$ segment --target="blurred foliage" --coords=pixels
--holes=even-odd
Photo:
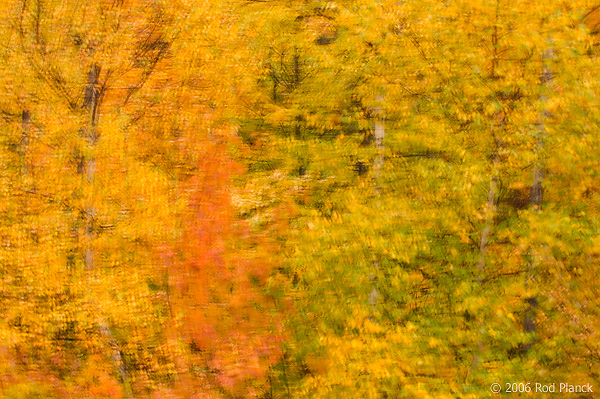
[[[540,4],[530,1],[289,1],[165,2],[160,0],[86,1],[23,0],[1,2],[0,91],[0,396],[8,398],[345,398],[490,398],[491,382],[600,384],[599,363],[600,155],[597,34],[598,5],[586,0]]]

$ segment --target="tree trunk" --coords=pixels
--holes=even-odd
[[[28,190],[27,183],[29,171],[29,166],[26,158],[29,145],[30,137],[31,118],[29,110],[24,109],[22,112],[22,133],[21,140],[19,148],[20,161],[21,165],[21,173],[22,177],[25,181],[24,188]]]
[[[538,139],[536,147],[536,160],[533,171],[533,178],[530,195],[530,204],[535,210],[540,211],[543,203],[544,190],[543,186],[544,172],[543,150],[544,150],[546,132],[545,119],[550,116],[548,110],[543,110],[537,124],[538,132]],[[527,333],[536,334],[536,324],[538,299],[537,296],[526,298],[527,303],[523,319],[523,330]],[[543,86],[542,91],[546,92],[553,79],[553,74],[547,62],[552,58],[553,53],[553,49],[547,49],[542,57],[543,63],[543,70],[540,77],[540,84]],[[521,353],[526,353],[532,346],[535,340],[534,338],[531,342],[524,344],[521,348]],[[531,264],[528,268],[528,282],[533,280]],[[539,98],[542,103],[547,101],[547,96],[544,92]],[[534,263],[535,261],[535,253],[532,257]]]
[[[483,291],[482,283],[485,271],[488,246],[496,212],[496,201],[498,194],[500,156],[499,151],[500,147],[500,139],[497,134],[499,130],[504,129],[504,123],[506,116],[503,112],[497,112],[491,122],[493,144],[492,159],[492,172],[490,180],[484,212],[485,224],[480,236],[479,249],[479,257],[476,271],[478,284],[482,295]],[[491,41],[493,48],[491,63],[490,78],[497,79],[498,53],[498,26],[500,14],[500,2],[496,0],[494,28],[491,37]],[[470,371],[473,373],[478,369],[484,356],[485,347],[481,337],[481,333],[477,333],[477,351],[473,357]],[[483,331],[486,323],[482,317],[478,325],[479,331]]]
[[[84,97],[84,106],[89,113],[89,124],[87,128],[84,132],[85,138],[89,145],[92,153],[98,139],[97,128],[100,93],[98,86],[98,80],[101,68],[98,64],[93,64],[90,69]],[[85,209],[85,240],[86,244],[84,261],[86,270],[94,270],[94,252],[90,244],[94,239],[96,234],[95,229],[94,222],[96,211],[90,199]],[[88,158],[83,160],[84,166],[84,171],[88,184],[93,187],[94,183],[95,169],[95,159],[92,154]]]
[[[536,209],[540,209],[543,201],[543,189],[544,167],[543,157],[544,139],[546,134],[545,119],[549,116],[548,111],[544,110],[538,122],[538,139],[536,149],[536,161],[533,172],[533,181],[530,194],[530,202]],[[540,78],[540,82],[545,88],[552,82],[553,78],[551,70],[547,63],[552,55],[552,50],[547,50],[544,54],[542,58],[544,62],[544,68]],[[544,94],[539,98],[543,102],[547,100],[547,96]]]
[[[382,166],[383,168],[385,144],[384,142],[385,136],[385,120],[383,112],[381,108],[381,104],[385,98],[381,94],[377,96],[376,100],[378,104],[374,111],[375,116],[374,129],[374,136],[375,146],[377,150],[377,154],[374,160],[373,168],[374,170],[374,176],[377,180],[380,177]]]
[[[384,159],[384,152],[385,146],[384,142],[385,136],[385,132],[384,115],[381,106],[385,96],[381,95],[376,96],[377,106],[374,110],[375,119],[374,124],[374,140],[377,153],[373,162],[373,173],[375,182],[374,183],[376,192],[379,193],[378,183],[383,165]],[[373,283],[373,288],[369,296],[369,303],[374,311],[379,301],[380,295],[376,287],[376,275],[371,275],[370,279]],[[376,269],[380,268],[378,262],[374,262],[373,267]]]
[[[481,233],[479,245],[479,257],[477,265],[477,280],[480,287],[482,289],[483,278],[485,271],[487,252],[490,237],[496,212],[496,207],[498,192],[498,172],[500,161],[498,153],[498,139],[494,136],[494,150],[492,168],[492,173],[485,206],[485,225]],[[477,352],[473,357],[471,368],[471,374],[479,367],[483,357],[485,348],[480,336],[478,336],[477,343]],[[483,318],[479,324],[479,329],[483,330],[485,326]]]
[[[479,258],[477,266],[478,272],[478,279],[481,283],[485,268],[486,258],[490,235],[493,223],[494,216],[496,212],[496,200],[498,193],[498,176],[497,171],[499,162],[498,155],[494,155],[493,170],[493,174],[490,180],[490,184],[488,190],[485,213],[485,218],[486,222],[481,234],[479,246]]]
[[[88,75],[87,83],[84,96],[84,107],[89,113],[89,122],[87,128],[82,131],[89,147],[89,153],[93,154],[99,137],[97,129],[101,96],[101,91],[98,84],[101,68],[98,64],[93,64],[90,68]],[[127,399],[132,397],[129,374],[123,359],[119,346],[112,333],[110,326],[99,310],[98,315],[98,329],[102,337],[107,341],[111,351],[111,357],[124,389],[124,394]],[[85,236],[84,261],[85,268],[89,273],[95,269],[95,253],[93,247],[93,243],[97,234],[95,223],[96,211],[91,197],[86,206],[84,232]],[[79,169],[85,175],[85,179],[90,187],[90,192],[93,191],[96,169],[96,161],[94,155],[90,155],[86,158],[82,158],[83,168]]]

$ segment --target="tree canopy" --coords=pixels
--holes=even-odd
[[[600,138],[598,34],[600,5],[588,0],[549,2],[485,0],[419,1],[190,1],[137,0],[103,1],[12,0],[1,2],[0,52],[0,398],[30,398],[477,398],[511,395],[546,397],[557,393],[590,399],[599,383],[600,269]]]

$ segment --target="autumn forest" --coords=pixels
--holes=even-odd
[[[344,399],[546,397],[592,398],[600,389],[600,7],[598,0],[203,0],[1,0],[0,29],[0,399],[143,398],[147,399]]]

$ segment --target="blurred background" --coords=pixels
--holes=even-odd
[[[599,386],[600,168],[598,27],[600,4],[585,0],[547,2],[447,0],[395,1],[206,0],[202,2],[151,0],[2,0],[0,30],[0,398],[260,398],[482,398],[502,395],[548,397],[535,385],[572,384],[572,398],[593,398],[586,385]],[[489,388],[500,383],[501,395]]]

